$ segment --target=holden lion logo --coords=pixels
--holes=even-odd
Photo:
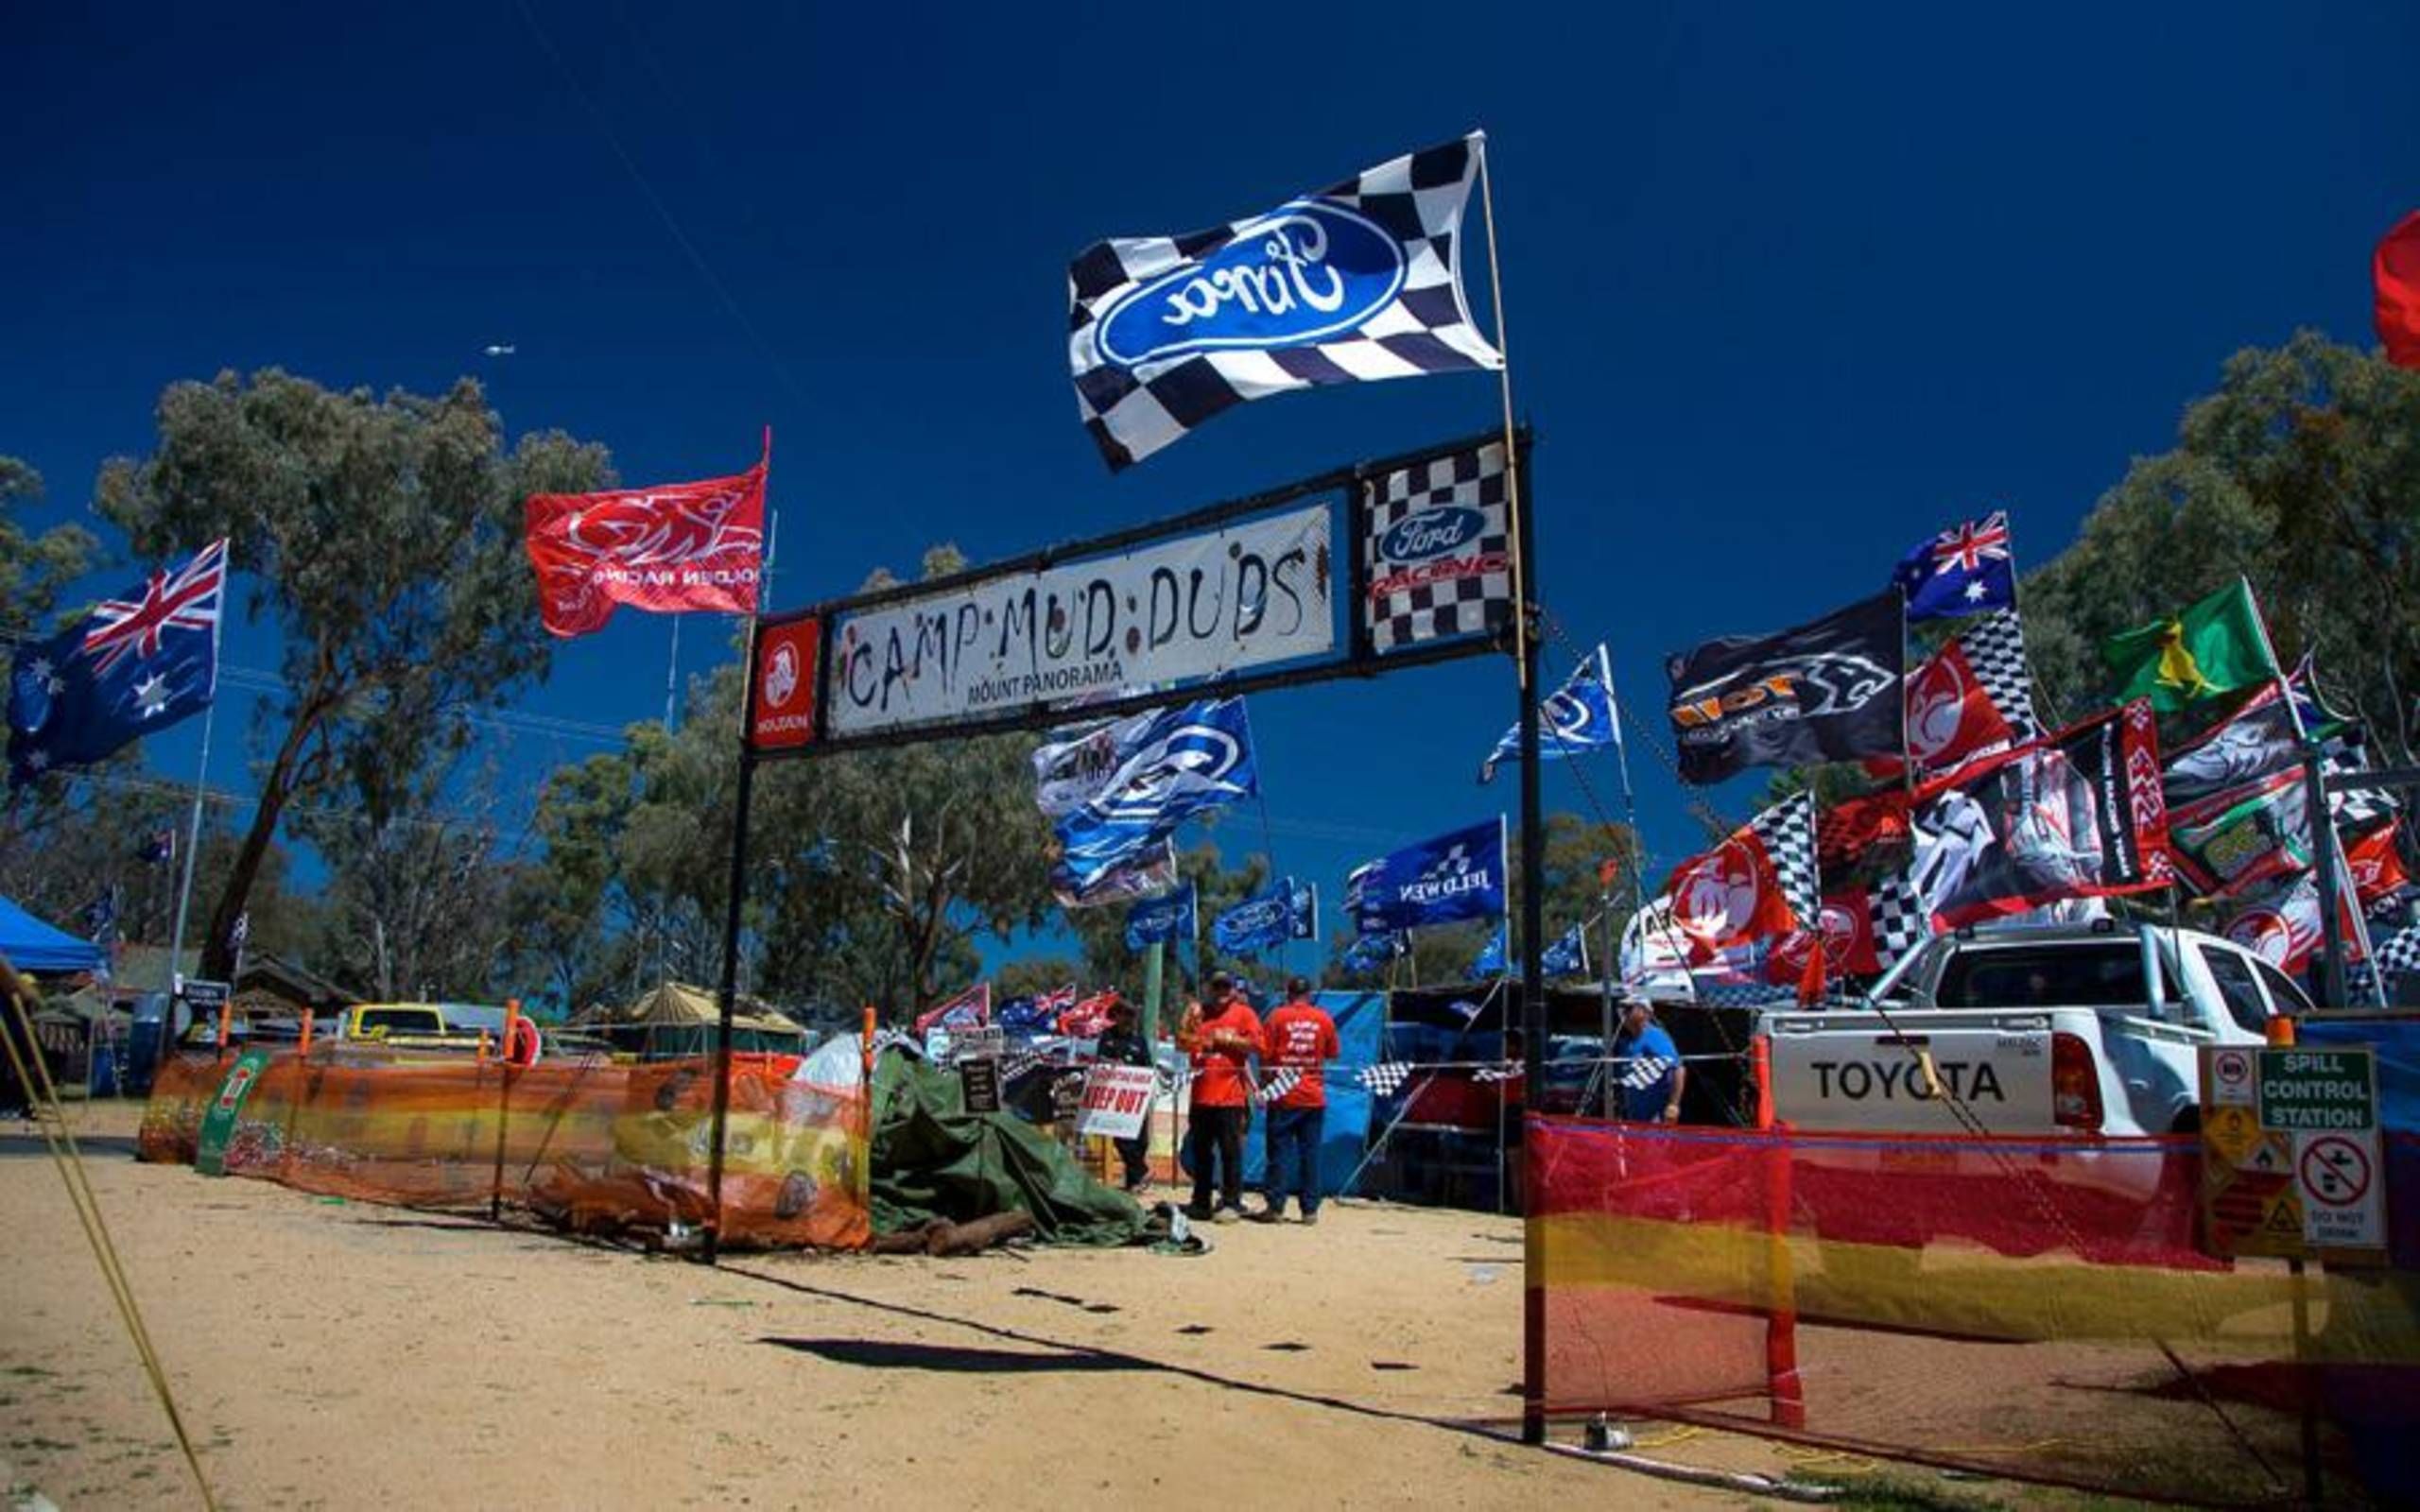
[[[1949,656],[1932,660],[1918,675],[1910,687],[1908,700],[1907,739],[1910,751],[1919,762],[1927,763],[1952,747],[1962,726],[1970,685],[1962,668]]]
[[[1697,864],[1675,891],[1673,902],[1674,921],[1686,936],[1711,948],[1735,936],[1758,916],[1761,885],[1755,865],[1742,846],[1727,843]]]
[[[774,648],[769,659],[763,687],[767,706],[777,710],[786,706],[796,692],[801,680],[796,649],[790,643],[784,642]]]

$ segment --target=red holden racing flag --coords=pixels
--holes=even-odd
[[[2369,912],[2400,897],[2412,885],[2396,848],[2399,820],[2391,818],[2383,825],[2343,842],[2345,857],[2360,906]]]
[[[653,612],[718,611],[752,614],[756,609],[762,555],[766,481],[769,459],[769,428],[764,459],[742,474],[698,482],[586,494],[536,494],[526,501],[526,545],[538,576],[542,614],[547,631],[561,638],[602,629],[619,603]]]
[[[1728,947],[1787,936],[1816,917],[1812,797],[1803,792],[1757,816],[1711,850],[1685,861],[1671,873],[1661,900],[1697,961],[1707,961]]]
[[[2378,244],[2374,257],[2375,325],[2389,362],[2402,368],[2420,368],[2420,210],[2404,217]]]

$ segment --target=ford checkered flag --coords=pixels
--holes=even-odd
[[[1500,816],[1399,850],[1357,868],[1347,879],[1347,906],[1358,932],[1365,935],[1504,915],[1507,898],[1504,825]]]
[[[1312,386],[1501,368],[1501,358],[1475,327],[1461,288],[1458,258],[1462,213],[1483,148],[1482,135],[1390,160],[1331,188],[1192,235],[1106,239],[1080,252],[1070,266],[1071,369],[1084,422],[1113,472],[1138,462],[1225,409],[1250,399]]]
[[[1365,480],[1361,549],[1365,585],[1359,611],[1370,649],[1380,655],[1428,642],[1458,639],[1496,629],[1509,623],[1511,597],[1511,534],[1507,510],[1507,450],[1500,441],[1437,455]]]
[[[1905,741],[1902,696],[1905,664],[1904,604],[1897,587],[1806,625],[1766,637],[1723,637],[1669,659],[1670,712],[1683,781],[1696,784],[1718,782],[1752,766],[1840,761],[1901,753]]]
[[[1539,747],[1541,759],[1549,760],[1577,755],[1589,750],[1620,746],[1622,738],[1618,713],[1613,701],[1609,657],[1602,643],[1576,668],[1564,685],[1539,706]],[[1520,727],[1517,723],[1506,731],[1482,764],[1478,777],[1481,783],[1492,782],[1497,764],[1519,757]]]
[[[1058,819],[1054,828],[1063,853],[1057,869],[1082,886],[1163,845],[1187,817],[1258,793],[1248,715],[1242,698],[1209,699],[1155,715],[1138,729],[1121,730],[1110,774],[1095,795]]]

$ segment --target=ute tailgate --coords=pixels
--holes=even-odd
[[[1777,1014],[1769,1016],[1775,1116],[1796,1129],[1812,1130],[1971,1133],[1934,1086],[1964,1104],[1983,1128],[1995,1134],[2059,1133],[2053,1107],[2051,1022],[2043,1013],[1933,1010],[1893,1015],[1895,1026],[1883,1024],[1873,1012]]]

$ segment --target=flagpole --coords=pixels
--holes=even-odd
[[[2325,773],[2323,746],[2305,726],[2288,677],[2279,659],[2247,576],[2238,573],[2238,584],[2247,602],[2275,689],[2282,699],[2304,754],[2308,833],[2318,881],[2323,956],[2319,977],[2324,1007],[2348,1007],[2342,911],[2343,885],[2351,880],[2330,808]],[[2366,960],[2373,955],[2356,891],[2353,908],[2357,939]],[[2383,1007],[2383,982],[2372,961],[2371,975]]]
[[[665,722],[668,731],[677,731],[677,693],[678,661],[682,614],[676,611],[670,617],[672,622],[666,688],[666,706]]]
[[[1530,638],[1526,610],[1529,598],[1525,590],[1529,554],[1518,450],[1516,444],[1507,329],[1492,191],[1492,180],[1485,133],[1479,132],[1478,163],[1483,221],[1489,254],[1491,291],[1499,372],[1506,460],[1508,530],[1514,543],[1512,569],[1516,668],[1526,696],[1533,670],[1530,648]]]
[[[182,947],[187,921],[202,816],[207,767],[215,718],[215,694],[213,701],[206,706],[190,816],[186,850],[172,937],[172,950],[169,964],[171,991],[175,988],[174,977],[181,971]]]

